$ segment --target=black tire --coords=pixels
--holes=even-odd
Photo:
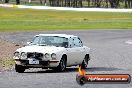
[[[25,69],[23,66],[15,64],[15,68],[16,72],[21,73],[22,73],[26,70]]]
[[[63,56],[62,59],[61,59],[59,64],[57,68],[55,69],[60,72],[65,71],[67,65],[66,64],[66,60]]]
[[[81,65],[82,70],[83,69],[86,69],[88,65],[89,57],[89,55],[86,55]]]

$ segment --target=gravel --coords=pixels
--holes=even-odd
[[[2,39],[0,39],[0,62],[1,60],[0,65],[0,72],[4,70],[5,70],[9,69],[8,70],[12,67],[6,67],[9,66],[4,64],[6,63],[7,64],[11,63],[13,55],[13,54],[17,48],[21,47],[20,46],[16,46],[16,44],[12,43]]]

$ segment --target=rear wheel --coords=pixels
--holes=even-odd
[[[22,73],[26,70],[25,69],[23,66],[15,64],[15,68],[16,72],[21,73]]]
[[[82,69],[86,69],[87,68],[89,59],[89,55],[86,55],[81,65]]]

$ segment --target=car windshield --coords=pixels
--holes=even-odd
[[[48,45],[49,46],[64,47],[68,46],[68,39],[63,37],[55,36],[36,36],[32,41],[31,45],[35,45],[46,46]]]

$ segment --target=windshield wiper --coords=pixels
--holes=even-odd
[[[47,44],[37,44],[40,46],[47,46]]]

